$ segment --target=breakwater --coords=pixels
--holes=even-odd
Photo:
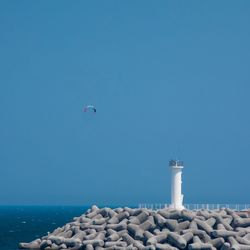
[[[72,221],[63,226],[56,229],[51,233],[41,238],[35,240],[29,243],[20,243],[18,248],[27,249],[44,249],[48,250],[57,249],[84,249],[88,250],[117,249],[157,249],[162,250],[191,249],[220,249],[224,250],[235,249],[250,250],[250,217],[247,211],[237,212],[228,208],[224,208],[216,210],[185,210],[179,211],[168,208],[156,210],[157,211],[143,208],[132,209],[127,207],[114,209],[108,208],[100,208],[94,206],[79,217],[75,217]]]

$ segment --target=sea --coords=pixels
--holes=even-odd
[[[48,232],[52,232],[55,228],[60,227],[69,222],[73,220],[73,217],[79,216],[84,213],[85,213],[89,206],[0,206],[0,250],[17,250],[19,242],[29,242],[42,236],[47,235]]]

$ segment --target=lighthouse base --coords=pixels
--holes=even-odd
[[[184,206],[180,204],[181,205],[177,204],[179,205],[175,204],[172,204],[171,203],[170,208],[178,210],[183,210],[186,208]]]

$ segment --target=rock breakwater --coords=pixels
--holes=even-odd
[[[248,212],[236,212],[230,209],[210,210],[184,210],[180,211],[171,209],[163,209],[155,211],[146,209],[118,208],[113,209],[109,208],[100,208],[93,206],[88,211],[79,217],[75,217],[72,221],[63,226],[56,229],[48,235],[28,243],[20,243],[18,248],[25,249],[42,249],[49,250],[66,249],[77,250],[81,249],[92,250],[114,249],[149,250],[165,250],[188,249],[192,250],[201,249],[216,249],[227,250],[231,249],[236,250],[240,249],[245,250],[250,250],[250,217]]]

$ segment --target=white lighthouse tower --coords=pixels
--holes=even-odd
[[[169,207],[179,210],[185,209],[184,208],[183,204],[182,206],[183,199],[182,188],[182,176],[183,162],[181,161],[176,160],[172,160],[169,162],[169,166],[171,169],[171,206]]]

